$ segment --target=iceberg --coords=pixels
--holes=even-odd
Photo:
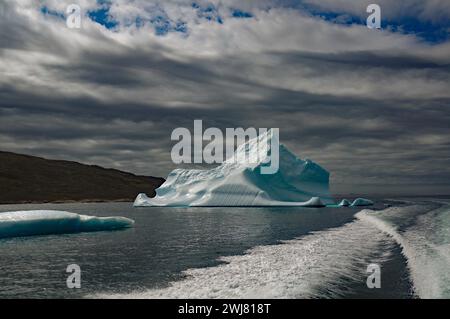
[[[265,133],[240,145],[233,156],[225,161],[219,166],[208,170],[192,169],[176,169],[171,172],[164,183],[156,191],[156,197],[150,198],[145,194],[139,194],[134,203],[134,207],[164,206],[179,207],[193,207],[202,206],[211,207],[218,206],[222,207],[233,206],[287,206],[320,207],[335,203],[329,192],[329,172],[313,161],[299,159],[275,138],[272,129]],[[262,174],[261,169],[266,166],[271,154],[272,143],[279,150],[279,170],[273,174]],[[268,147],[259,147],[264,144]],[[242,161],[244,157],[248,161]]]
[[[351,202],[349,200],[345,199],[344,199],[337,205],[340,207],[346,207],[351,206]]]
[[[370,200],[362,198],[358,198],[356,199],[355,199],[351,205],[351,206],[355,207],[356,206],[370,206],[374,204],[374,202]]]
[[[352,202],[347,199],[343,199],[336,205],[327,205],[327,207],[350,207],[369,206],[374,205],[374,202],[368,199],[362,198],[357,198]]]
[[[40,235],[59,234],[85,232],[116,230],[132,227],[134,223],[133,220],[123,217],[99,217],[83,215],[62,211],[40,210],[32,211],[19,211],[0,213],[0,238]]]

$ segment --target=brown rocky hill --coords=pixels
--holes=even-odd
[[[81,201],[133,201],[137,194],[142,192],[154,196],[155,190],[164,182],[163,178],[147,176],[139,176],[129,173],[113,169],[106,169],[99,166],[86,165],[75,162],[59,160],[49,160],[43,158],[0,151],[0,204],[19,203],[58,202]]]

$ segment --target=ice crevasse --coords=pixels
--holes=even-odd
[[[329,192],[329,172],[311,160],[303,160],[298,158],[283,145],[279,143],[271,129],[265,133],[239,146],[234,155],[219,166],[208,170],[190,169],[176,169],[171,172],[164,184],[159,187],[154,198],[150,198],[145,194],[139,194],[134,203],[134,207],[158,206],[187,207],[206,206],[210,207],[219,206],[288,206],[321,207],[335,202]],[[268,165],[273,146],[279,149],[279,170],[273,174],[261,174],[261,168]],[[242,161],[245,156],[250,160]],[[265,143],[266,147],[260,147]]]

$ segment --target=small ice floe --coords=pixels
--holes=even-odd
[[[346,207],[351,206],[351,202],[349,200],[345,199],[344,199],[337,205],[340,207]]]
[[[374,205],[374,202],[368,199],[360,198],[356,198],[351,205],[352,206],[369,206]]]
[[[40,210],[32,210],[30,211],[19,211],[0,213],[0,238],[40,235],[59,234],[87,232],[116,230],[132,227],[134,223],[133,220],[123,217],[100,217],[83,215],[62,211]]]
[[[350,207],[369,206],[374,205],[374,202],[370,200],[362,198],[357,198],[352,202],[346,199],[342,199],[340,203],[336,205],[327,205],[327,207]]]
[[[305,202],[298,206],[309,207],[316,207],[314,208],[324,207],[326,206],[319,197],[312,197],[311,199]]]

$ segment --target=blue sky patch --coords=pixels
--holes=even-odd
[[[65,14],[61,12],[55,11],[57,10],[52,10],[45,6],[44,6],[40,8],[41,13],[44,15],[51,16],[63,19],[65,19]]]
[[[441,43],[445,42],[449,40],[450,28],[450,23],[438,25],[434,24],[430,22],[426,22],[420,21],[414,18],[406,18],[399,21],[386,21],[387,28],[393,32],[397,32],[405,34],[411,34],[416,36],[430,43]]]
[[[381,20],[381,25],[382,29],[403,34],[408,34],[413,35],[429,43],[434,44],[442,43],[449,40],[450,21],[445,21],[438,23],[433,23],[429,21],[425,21],[421,20],[417,17],[402,16],[394,19],[384,19],[382,13]],[[358,16],[343,12],[327,12],[308,5],[307,4],[297,3],[294,7],[299,10],[307,13],[314,17],[319,17],[329,22],[344,25],[366,25],[366,20],[369,15],[370,14],[365,12]]]
[[[197,12],[197,16],[200,18],[206,19],[206,20],[219,23],[219,24],[223,24],[223,19],[218,12],[217,8],[212,4],[209,4],[205,6],[201,6],[197,3],[193,2],[195,3],[192,3],[192,8],[194,8]]]
[[[135,21],[136,28],[141,28],[147,25],[151,25],[154,29],[156,35],[161,36],[166,36],[169,32],[188,33],[188,27],[187,23],[181,20],[175,21],[169,18],[167,14],[161,9],[159,9],[154,11],[158,13],[154,17],[149,19],[141,17],[137,17]]]
[[[404,34],[408,34],[413,35],[427,42],[434,44],[442,43],[448,41],[449,38],[450,22],[435,24],[423,21],[413,17],[403,17],[396,19],[387,20],[382,17],[381,22],[381,29]],[[337,24],[350,26],[351,25],[366,25],[366,20],[369,15],[369,13],[365,16],[357,16],[346,13],[328,12],[323,12],[307,7],[304,6],[296,8],[307,13],[314,17],[318,17],[328,22]]]
[[[449,40],[450,21],[435,23],[420,20],[415,17],[403,17],[387,20],[382,17],[382,29],[390,32],[413,35],[429,43],[435,44],[445,42]],[[187,23],[181,20],[182,17],[171,19],[160,5],[156,5],[150,13],[153,18],[145,18],[139,17],[129,23],[134,24],[139,28],[149,24],[153,26],[156,35],[163,36],[171,32],[177,32],[187,34],[189,29]],[[330,23],[349,26],[354,25],[366,25],[366,19],[369,14],[365,12],[358,16],[343,12],[328,12],[309,5],[305,4],[300,1],[283,6],[283,8],[297,10],[303,12],[315,18],[321,19]],[[86,15],[93,21],[109,29],[115,29],[119,24],[110,14],[111,1],[107,0],[98,0],[97,3],[98,8],[87,12]],[[213,3],[201,4],[192,1],[191,7],[196,13],[197,17],[203,19],[221,24],[224,24],[224,19],[220,14],[218,9]],[[247,19],[254,18],[254,14],[236,7],[228,8],[231,18]],[[43,5],[40,10],[43,15],[56,18],[65,19],[65,12],[59,12]]]
[[[161,35],[159,36],[165,35],[170,31],[171,27],[171,21],[166,17],[159,15],[149,21],[153,25],[155,32],[156,35]]]
[[[102,7],[96,10],[90,11],[88,13],[89,18],[93,21],[101,25],[102,25],[108,29],[112,29],[116,27],[118,24],[118,22],[113,20],[109,13],[109,7],[107,6],[102,6]]]
[[[232,13],[231,13],[233,18],[251,18],[254,16],[251,13],[243,11],[239,9],[231,9]]]

